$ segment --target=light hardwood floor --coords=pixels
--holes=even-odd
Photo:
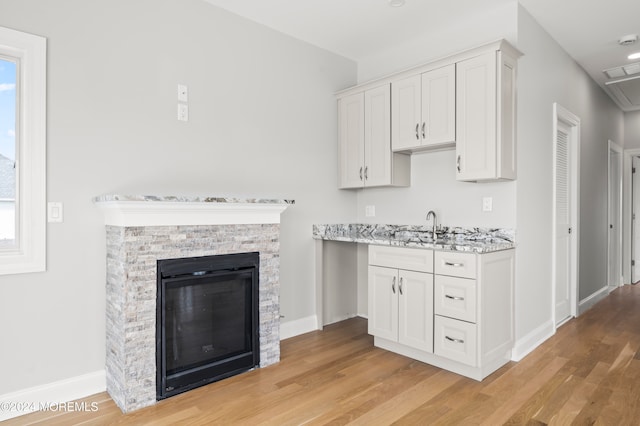
[[[371,337],[366,334],[366,320],[357,318],[326,327],[325,331],[308,333],[282,342],[282,359],[279,364],[247,373],[188,392],[124,416],[105,392],[85,400],[97,403],[98,411],[61,414],[35,413],[7,421],[6,426],[17,424],[76,425],[178,425],[243,424],[250,425],[349,424],[372,425],[400,424],[443,425],[501,424],[536,425],[552,424],[565,425],[640,425],[640,286],[626,286],[617,290],[586,313],[562,326],[554,336],[518,363],[510,363],[481,382],[476,381],[373,347]]]

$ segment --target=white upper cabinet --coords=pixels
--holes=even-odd
[[[340,188],[357,188],[377,186],[408,186],[410,179],[410,159],[407,155],[392,153],[390,140],[391,118],[390,85],[386,84],[381,86],[347,96],[338,99],[339,122],[339,154],[340,158],[339,177]]]
[[[392,150],[397,151],[418,151],[446,146],[455,142],[455,63],[423,73],[411,76],[392,82]]]
[[[410,182],[410,153],[451,148],[456,148],[455,163],[450,166],[456,170],[456,179],[460,181],[486,182],[516,179],[516,65],[521,53],[503,39],[342,91],[338,95],[340,160],[340,188],[360,188],[370,186],[408,186]]]
[[[516,63],[515,57],[507,52],[498,50],[489,52],[457,63],[456,98],[456,136],[456,176],[459,181],[483,181],[512,180],[516,179],[515,123],[516,111],[516,89],[515,85]]]

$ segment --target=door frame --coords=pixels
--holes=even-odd
[[[569,126],[571,130],[569,141],[570,183],[570,213],[572,228],[570,239],[570,258],[569,262],[570,274],[569,288],[570,292],[570,318],[578,315],[579,250],[579,219],[580,199],[579,195],[580,183],[579,179],[580,173],[580,118],[557,103],[553,103],[553,140],[552,167],[553,171],[552,186],[552,266],[551,270],[552,292],[552,318],[554,329],[558,327],[556,319],[556,292],[557,282],[556,278],[557,262],[557,226],[556,209],[557,205],[556,184],[557,139],[558,123],[562,122]]]
[[[607,198],[608,202],[607,209],[607,236],[607,284],[610,290],[614,289],[622,285],[624,281],[623,276],[623,264],[622,260],[623,256],[623,216],[622,218],[623,208],[622,204],[623,198],[623,148],[611,140],[608,140],[608,150],[607,154],[608,166]],[[618,192],[619,197],[617,208],[615,214],[617,218],[611,216],[612,205],[611,180],[611,168],[612,152],[619,153],[618,166],[618,173],[615,178],[619,185]],[[612,260],[615,260],[620,263],[620,275],[615,277],[615,283],[610,283],[612,264]],[[616,218],[618,223],[618,228],[614,230],[617,237],[617,241],[612,241],[612,234],[610,230],[610,226]],[[619,258],[618,259],[611,259],[612,244],[616,244],[618,247]]]
[[[631,277],[632,245],[631,241],[632,237],[624,238],[624,236],[631,236],[633,231],[632,224],[633,205],[632,201],[633,197],[632,190],[632,157],[636,156],[640,156],[640,147],[633,149],[628,149],[624,150],[623,161],[623,236],[623,283],[631,283]]]

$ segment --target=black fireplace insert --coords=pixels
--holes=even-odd
[[[258,316],[259,252],[245,253],[163,260],[157,260],[157,309],[156,344],[157,400],[163,399],[212,382],[255,368],[259,366],[259,320]]]

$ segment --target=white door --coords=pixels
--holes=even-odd
[[[423,145],[432,145],[455,142],[455,64],[433,70],[422,75],[422,122],[420,126],[420,134]]]
[[[571,224],[571,160],[571,145],[570,141],[571,133],[570,127],[565,122],[557,122],[555,157],[555,236],[555,317],[557,325],[571,317],[571,247],[571,234],[573,230]]]
[[[358,93],[353,95],[340,99],[338,104],[339,130],[339,147],[340,163],[339,180],[340,188],[356,188],[364,186],[364,132],[365,128],[364,115],[364,93]]]
[[[390,125],[391,119],[390,88],[389,84],[366,91],[364,100],[365,110],[364,122],[365,124],[365,145],[364,178],[365,186],[377,186],[390,184],[392,180],[391,159],[391,142]]]
[[[399,309],[398,342],[428,352],[433,352],[433,274],[401,270],[399,274],[398,290],[399,294]]]
[[[368,330],[369,334],[390,340],[397,341],[398,337],[398,298],[399,290],[398,286],[397,269],[374,266],[369,266],[368,271],[369,282],[368,295]]]
[[[622,206],[622,148],[609,140],[609,174],[608,179],[609,183],[608,196],[608,276],[608,283],[609,287],[614,288],[622,284]]]
[[[395,151],[420,146],[421,142],[420,135],[421,107],[421,75],[417,75],[392,83],[392,121],[391,125],[392,137],[392,149]]]
[[[640,157],[632,157],[632,186],[633,190],[632,195],[632,227],[633,231],[632,248],[632,257],[633,261],[632,268],[632,284],[640,281]]]

